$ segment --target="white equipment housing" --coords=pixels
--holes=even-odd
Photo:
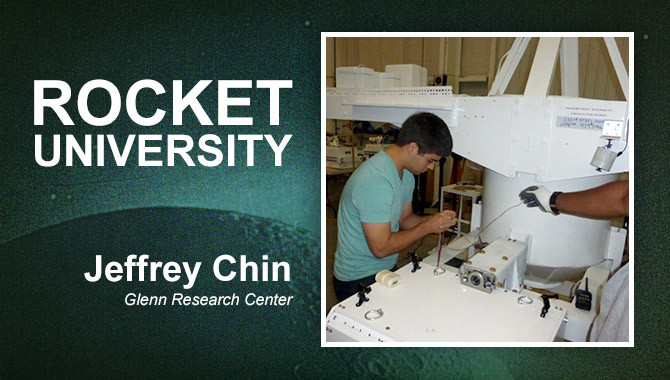
[[[460,267],[459,272],[460,280],[463,285],[489,293],[490,293],[496,288],[520,291],[522,287],[525,269],[526,269],[526,260],[527,244],[515,240],[499,238],[494,241],[467,261]]]
[[[362,161],[362,157],[360,156],[357,148],[349,146],[326,146],[326,165],[329,167],[341,169],[348,168],[352,168],[354,165],[354,160],[358,162]]]

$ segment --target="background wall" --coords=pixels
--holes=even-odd
[[[429,85],[434,85],[436,77],[446,74],[449,85],[454,86],[454,92],[475,95],[486,95],[493,81],[502,57],[512,47],[515,37],[458,37],[448,38],[426,37],[374,37],[364,38],[345,37],[327,39],[327,86],[335,87],[335,67],[364,65],[377,71],[383,71],[386,64],[416,64],[427,68]],[[625,100],[619,85],[606,48],[603,39],[599,37],[579,37],[579,97],[609,100]],[[538,39],[533,37],[507,88],[506,94],[522,94],[526,84],[534,54],[537,47]],[[628,65],[629,44],[626,37],[617,37],[616,41],[627,69]],[[550,91],[550,95],[560,95],[560,70],[556,69]]]

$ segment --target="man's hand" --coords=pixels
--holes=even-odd
[[[450,210],[445,210],[429,217],[425,222],[428,229],[431,233],[441,233],[451,227],[455,225],[457,221],[455,212]]]
[[[530,186],[523,190],[519,195],[522,201],[529,207],[539,207],[543,211],[552,213],[550,206],[550,198],[552,194],[550,191],[543,186]]]

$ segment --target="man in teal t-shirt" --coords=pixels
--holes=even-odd
[[[408,247],[428,234],[442,232],[457,223],[454,211],[445,211],[429,216],[420,216],[413,213],[411,202],[414,186],[414,174],[419,174],[432,169],[441,158],[450,154],[453,144],[447,125],[443,120],[431,113],[418,113],[411,116],[403,123],[395,143],[362,164],[347,181],[341,197],[338,215],[338,244],[335,256],[334,284],[337,297],[341,301],[356,293],[360,284],[367,286],[374,282],[374,277],[379,271],[394,269],[399,251]]]

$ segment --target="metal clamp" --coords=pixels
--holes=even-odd
[[[541,297],[544,303],[544,305],[541,311],[540,317],[544,318],[550,308],[550,306],[549,299],[554,298],[558,299],[559,298],[558,294],[555,294],[550,296],[548,295],[542,295]]]

